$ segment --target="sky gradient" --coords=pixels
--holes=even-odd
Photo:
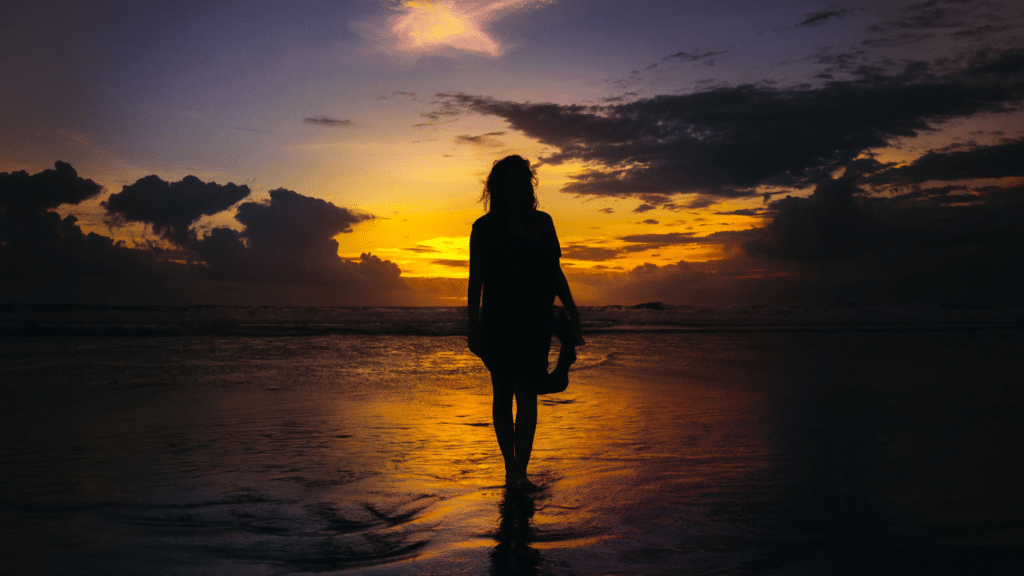
[[[1024,7],[1020,3],[961,0],[856,3],[595,1],[391,2],[379,1],[15,2],[0,8],[0,70],[9,85],[0,98],[0,301],[140,304],[463,305],[470,224],[482,213],[481,184],[493,161],[516,152],[538,165],[540,208],[552,215],[562,244],[564,269],[581,304],[729,304],[919,302],[979,305],[1024,304]]]

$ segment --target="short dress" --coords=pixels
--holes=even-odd
[[[536,210],[532,215],[543,232],[539,239],[528,239],[513,232],[507,219],[493,213],[485,214],[473,224],[471,240],[471,257],[481,266],[482,290],[482,310],[481,325],[483,352],[482,359],[492,374],[500,373],[528,380],[546,375],[552,334],[552,307],[556,293],[556,279],[561,253],[553,222],[548,214]]]

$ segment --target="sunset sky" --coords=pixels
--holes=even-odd
[[[601,0],[399,2],[379,0],[12,1],[0,8],[0,173],[0,301],[62,301],[135,304],[458,305],[464,303],[470,225],[484,210],[478,199],[492,161],[516,152],[538,165],[540,207],[554,218],[570,283],[582,304],[749,304],[841,302],[1024,304],[1024,3],[975,0],[871,1],[860,3]]]

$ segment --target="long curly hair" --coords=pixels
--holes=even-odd
[[[511,155],[499,160],[495,161],[485,183],[480,201],[484,204],[485,209],[491,212],[503,212],[507,210],[508,204],[503,197],[504,191],[504,182],[510,177],[521,177],[527,181],[532,198],[531,208],[536,211],[538,204],[535,188],[538,184],[538,179],[529,161],[517,155]]]

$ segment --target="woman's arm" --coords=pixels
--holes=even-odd
[[[548,214],[544,214],[547,221],[549,240],[551,244],[551,250],[555,259],[554,281],[556,294],[569,315],[575,329],[580,331],[578,310],[575,304],[566,278],[560,266],[561,251],[557,235],[553,221]]]
[[[483,282],[480,258],[481,258],[479,242],[475,228],[471,234],[470,242],[469,278],[468,287],[468,314],[469,318],[468,329],[468,346],[473,353],[480,356],[482,348],[482,342],[479,313]]]
[[[556,294],[569,315],[575,330],[580,332],[580,322],[578,310],[575,304],[566,278],[559,264],[555,277],[555,282]]]

